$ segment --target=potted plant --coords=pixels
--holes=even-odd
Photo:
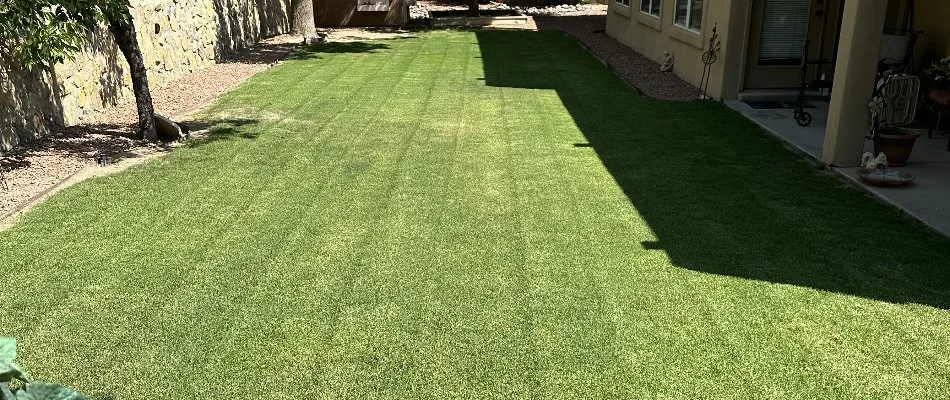
[[[915,143],[921,134],[908,128],[894,127],[887,128],[882,128],[878,134],[879,151],[885,154],[890,165],[895,167],[906,166],[907,161],[911,154]]]
[[[950,57],[946,57],[934,63],[931,67],[927,68],[923,71],[922,76],[928,83],[928,90],[933,90],[950,89]]]
[[[920,134],[914,130],[902,127],[912,122],[916,114],[920,84],[920,79],[915,76],[900,74],[884,75],[879,80],[870,104],[872,126],[870,136],[874,142],[875,148],[875,153],[884,153],[891,166],[904,166],[911,154],[914,145]]]

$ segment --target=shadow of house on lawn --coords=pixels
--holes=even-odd
[[[695,271],[812,288],[894,303],[917,303],[950,310],[950,240],[805,161],[738,114],[715,102],[670,103],[642,97],[608,70],[561,32],[484,30],[477,32],[487,86],[554,90],[589,143],[566,143],[566,151],[594,151],[658,240],[641,243],[644,248],[664,250],[674,265]]]

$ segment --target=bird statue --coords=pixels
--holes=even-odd
[[[871,152],[867,152],[862,155],[861,160],[861,165],[862,169],[866,170],[883,169],[889,165],[886,155],[883,152],[878,154],[875,158]]]

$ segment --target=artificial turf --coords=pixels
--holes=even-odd
[[[356,398],[916,398],[950,398],[950,241],[806,162],[734,112],[715,102],[667,103],[641,97],[565,35],[554,32],[498,31],[435,31],[404,39],[320,46],[259,75],[215,103],[202,117],[212,125],[210,138],[124,173],[88,181],[57,194],[0,235],[1,334],[19,338],[20,360],[36,377],[73,386],[97,399]]]

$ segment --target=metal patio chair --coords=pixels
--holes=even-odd
[[[918,76],[903,74],[891,74],[882,76],[877,82],[870,106],[871,129],[868,138],[873,141],[875,155],[881,153],[880,136],[881,130],[908,125],[915,120],[921,84]]]
[[[910,30],[887,30],[882,37],[880,45],[880,54],[878,64],[878,71],[880,74],[889,73],[905,73],[909,71],[913,57],[915,45],[919,37],[923,32]]]

